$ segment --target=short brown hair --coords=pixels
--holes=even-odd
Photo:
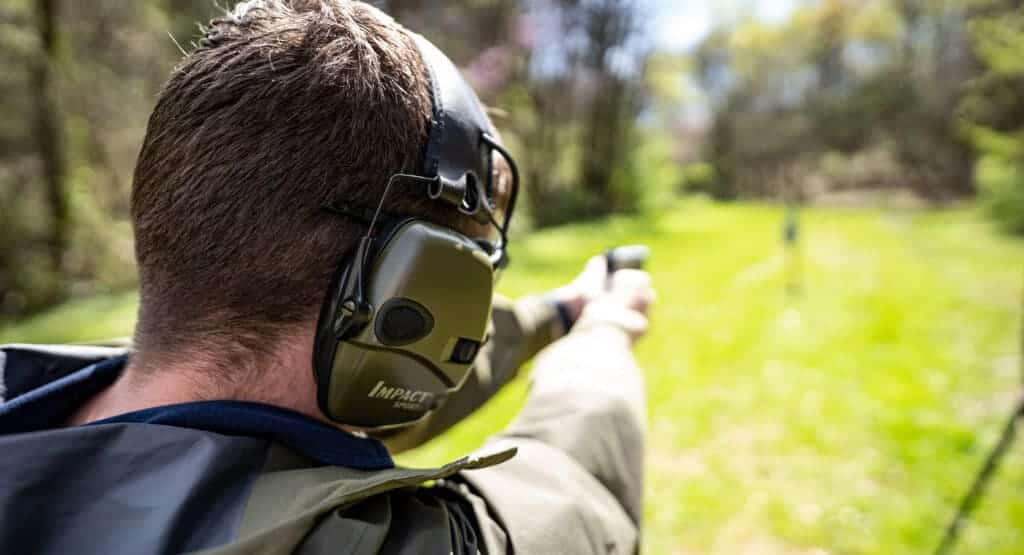
[[[175,68],[151,116],[135,172],[131,203],[140,286],[141,303],[135,341],[138,350],[167,353],[188,345],[209,349],[241,348],[224,354],[233,358],[267,350],[286,325],[308,322],[317,312],[332,272],[365,229],[360,223],[323,212],[322,207],[342,202],[375,207],[390,176],[397,172],[419,173],[427,136],[431,104],[427,73],[412,37],[392,19],[371,6],[349,0],[255,0],[239,4],[225,16],[211,21],[197,48]],[[464,227],[456,213],[430,205],[419,196],[392,191],[386,208],[394,212],[416,214],[455,227]]]

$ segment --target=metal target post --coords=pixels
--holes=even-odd
[[[1019,349],[1021,382],[1017,401],[1003,428],[1000,438],[986,459],[974,481],[960,503],[956,512],[947,527],[940,543],[935,551],[935,555],[943,555],[951,553],[967,520],[982,498],[988,485],[1015,439],[1018,422],[1024,415],[1024,293],[1022,293],[1021,312],[1021,328],[1019,334]]]
[[[802,263],[800,249],[800,193],[794,185],[790,173],[782,170],[780,177],[783,184],[783,192],[782,196],[785,204],[785,211],[782,230],[782,237],[784,253],[786,292],[788,296],[798,296],[802,290]]]
[[[800,224],[799,215],[799,207],[791,202],[787,205],[783,228],[783,239],[785,251],[786,279],[786,290],[788,295],[795,296],[799,294],[802,289],[800,252],[799,247]]]

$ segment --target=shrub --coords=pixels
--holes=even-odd
[[[1021,160],[1014,160],[990,154],[981,157],[975,167],[975,178],[979,191],[979,200],[988,212],[997,222],[1010,231],[1017,234],[1024,234],[1024,165]]]

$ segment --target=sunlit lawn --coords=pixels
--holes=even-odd
[[[616,244],[646,242],[654,252],[650,267],[660,294],[651,332],[637,352],[647,372],[650,409],[644,548],[649,553],[769,554],[774,553],[926,553],[934,546],[954,506],[998,432],[1018,385],[1016,341],[1024,266],[1024,244],[999,236],[972,211],[812,210],[803,216],[799,294],[786,294],[787,277],[797,266],[789,266],[780,244],[781,211],[776,207],[752,205],[723,206],[686,200],[653,219],[635,218],[572,226],[537,234],[518,243],[500,289],[511,295],[546,289],[568,280],[589,255]],[[960,553],[1024,553],[1024,444],[1013,449],[966,532]],[[136,300],[131,294],[80,302],[0,333],[0,341],[72,341],[129,334]],[[521,379],[483,410],[439,440],[401,458],[404,464],[423,465],[444,462],[468,452],[509,421],[526,392]]]

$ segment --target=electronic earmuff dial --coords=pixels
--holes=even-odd
[[[393,347],[406,345],[417,341],[427,336],[432,330],[434,326],[434,319],[429,310],[420,304],[410,299],[404,298],[393,298],[382,306],[376,319],[375,330],[376,337],[382,344]]]

